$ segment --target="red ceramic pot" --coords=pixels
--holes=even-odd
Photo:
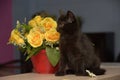
[[[33,67],[35,71],[35,72],[40,73],[46,74],[51,73],[55,73],[58,68],[58,65],[57,65],[54,67],[51,65],[47,57],[46,52],[45,50],[41,50],[39,53],[31,57],[32,65],[33,63]]]

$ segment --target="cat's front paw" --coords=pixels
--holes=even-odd
[[[55,76],[64,76],[66,74],[63,72],[57,72],[56,71]]]
[[[87,74],[86,73],[76,72],[75,71],[75,75],[78,76],[87,76]]]

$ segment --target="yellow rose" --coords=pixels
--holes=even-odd
[[[11,35],[9,39],[9,43],[11,43],[21,46],[25,45],[25,43],[23,39],[22,37],[21,39],[21,35],[19,31],[15,29],[13,29],[11,33]]]
[[[44,18],[41,22],[41,26],[43,26],[47,32],[49,30],[52,28],[56,28],[57,26],[57,22],[50,17],[48,17]]]
[[[43,40],[44,38],[44,33],[41,29],[41,27],[35,27],[31,30],[36,31],[40,32],[40,33],[42,37]]]
[[[29,21],[28,24],[29,26],[33,27],[37,27],[37,24],[36,23],[33,19]]]
[[[42,17],[40,16],[35,16],[35,18],[33,19],[36,23],[38,27],[39,26],[42,24],[40,24],[42,20]]]
[[[60,36],[60,34],[54,29],[52,29],[48,31],[45,33],[45,39],[50,42],[54,42],[53,43],[59,40]]]
[[[43,42],[43,37],[41,33],[39,32],[41,31],[37,31],[33,29],[32,28],[27,36],[27,40],[28,42],[31,46],[36,48],[37,47],[41,46]]]

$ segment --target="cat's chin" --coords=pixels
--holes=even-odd
[[[66,74],[75,74],[75,71],[71,69],[67,69],[66,72]]]

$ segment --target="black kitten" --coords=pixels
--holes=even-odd
[[[66,67],[73,71],[74,71],[75,76],[76,75],[88,75],[86,71],[87,70],[91,71],[92,72],[97,75],[101,75],[105,73],[105,70],[104,69],[100,69],[100,62],[99,58],[95,55],[94,50],[93,44],[91,42],[87,37],[87,36],[82,33],[80,29],[81,27],[81,22],[79,26],[77,20],[74,15],[71,11],[68,11],[66,15],[61,15],[59,19],[58,20],[58,26],[57,31],[60,32],[61,36],[60,37],[60,52],[61,56],[59,69],[56,73],[55,75],[57,76],[61,76],[66,74]]]

